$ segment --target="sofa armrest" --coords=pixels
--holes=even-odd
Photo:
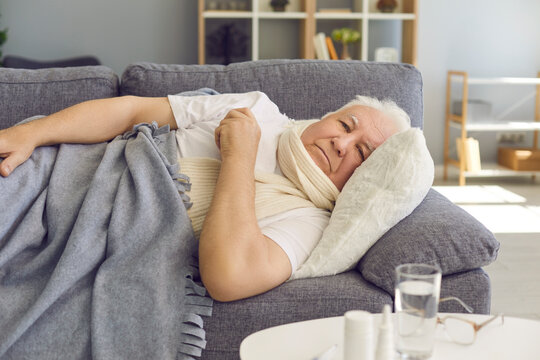
[[[47,115],[72,105],[88,100],[118,96],[119,84],[118,77],[110,68],[103,66],[89,66],[85,67],[53,68],[36,70],[0,68],[0,129],[11,126],[23,119],[36,115]]]
[[[448,275],[475,269],[488,264],[495,260],[499,249],[499,244],[491,232],[472,216],[451,202],[435,190],[430,189],[425,199],[413,212],[385,234],[376,242],[358,263],[357,268],[365,279],[382,288],[389,293],[393,293],[395,277],[395,267],[404,263],[424,263],[440,265],[443,275]]]

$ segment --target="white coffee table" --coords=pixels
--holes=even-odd
[[[344,322],[343,317],[331,317],[288,324],[270,328],[251,334],[243,340],[240,346],[240,360],[309,360],[335,344],[339,346],[331,360],[343,360],[343,336]],[[434,351],[432,360],[458,359],[462,360],[471,359],[506,359],[540,359],[540,321],[522,319],[505,316],[504,325],[498,319],[480,330],[473,345],[464,346],[455,344],[447,340],[443,328],[438,325]],[[476,315],[454,314],[479,322],[488,319],[488,315]],[[374,315],[374,325],[378,326],[380,315]],[[443,316],[449,314],[439,314]]]

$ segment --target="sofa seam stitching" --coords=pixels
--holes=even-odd
[[[222,72],[222,73],[234,71],[237,69],[231,69],[228,65],[210,64],[205,64],[210,66],[214,65],[219,66],[223,66],[223,70],[215,71],[184,70],[172,70],[150,69],[146,68],[141,65],[133,65],[139,68],[145,72],[172,73],[203,73]],[[316,61],[310,62],[296,61],[284,63],[262,64],[257,64],[250,67],[250,69],[259,68],[263,68],[279,66],[296,65],[307,66],[311,64],[327,64],[331,61]],[[379,66],[385,65],[386,68],[389,64],[394,67],[414,70],[418,71],[415,67],[409,64],[393,64],[372,62],[362,63],[358,63],[346,61],[342,61],[340,64],[354,65],[356,64],[360,65]]]

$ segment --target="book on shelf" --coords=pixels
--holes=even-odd
[[[338,56],[331,38],[328,36],[326,36],[326,44],[328,49],[329,55],[331,60],[338,60]]]
[[[461,160],[463,155],[465,162],[465,171],[474,172],[472,173],[481,171],[481,165],[479,145],[479,141],[471,137],[466,138],[463,144],[461,138],[456,138],[458,160],[462,161]]]
[[[330,59],[330,57],[326,41],[326,37],[324,33],[320,32],[314,36],[313,40],[317,59],[328,60]]]

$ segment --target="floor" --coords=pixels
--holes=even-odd
[[[497,260],[484,268],[491,278],[492,286],[492,313],[503,313],[510,316],[540,320],[540,180],[538,175],[536,179],[529,177],[487,178],[468,178],[466,187],[457,187],[457,176],[450,173],[448,181],[442,181],[441,171],[437,171],[434,188],[474,216],[492,231],[501,245]]]

